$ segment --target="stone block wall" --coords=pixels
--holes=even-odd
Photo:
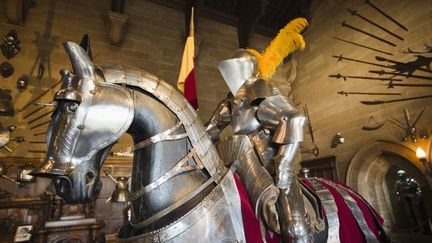
[[[13,153],[0,148],[0,158],[15,157],[18,164],[20,156],[37,160],[44,157],[45,153],[30,153],[29,150],[46,150],[46,145],[30,143],[30,141],[44,141],[44,136],[36,136],[32,134],[45,132],[46,126],[33,130],[29,127],[49,120],[49,116],[31,124],[24,116],[37,108],[32,106],[21,112],[18,110],[60,79],[59,70],[63,68],[71,69],[62,45],[66,41],[79,42],[83,34],[89,34],[95,64],[119,63],[136,66],[156,75],[174,86],[176,85],[185,40],[184,31],[184,16],[182,12],[140,0],[126,0],[125,12],[129,17],[127,29],[123,43],[118,46],[110,45],[108,37],[107,20],[110,1],[90,0],[38,0],[35,7],[29,10],[27,20],[23,26],[12,25],[6,21],[6,1],[0,1],[0,34],[5,35],[11,29],[15,29],[21,42],[21,52],[9,61],[16,71],[10,78],[0,78],[0,87],[11,89],[16,113],[14,117],[0,117],[0,121],[3,126],[15,125],[18,127],[12,136],[25,136],[26,141],[20,144],[10,141],[9,146]],[[196,74],[200,109],[198,113],[203,121],[208,120],[218,102],[226,96],[228,89],[216,67],[217,62],[226,58],[238,47],[236,28],[205,19],[200,18],[196,36]],[[122,210],[124,205],[105,203],[114,188],[113,183],[103,176],[103,190],[97,202],[96,217],[108,224],[103,231],[112,232],[122,224]],[[32,184],[29,189],[10,187],[11,183],[0,181],[2,189],[8,190],[17,196],[24,195],[36,196],[43,192],[46,184]],[[271,39],[253,34],[250,47],[262,50]],[[16,90],[16,81],[22,74],[30,77],[29,87],[23,91]],[[275,75],[286,94],[291,89],[285,81],[286,66]],[[36,81],[41,55],[46,71],[41,81]],[[130,136],[124,136],[113,150],[131,145]],[[43,96],[40,101],[48,102],[52,100],[55,90]],[[127,165],[131,160],[118,157]],[[0,63],[7,59],[0,55]],[[114,161],[118,158],[109,157]]]
[[[356,76],[383,77],[369,72],[371,70],[380,70],[393,71],[387,68],[344,60],[338,61],[333,55],[351,58],[383,65],[394,65],[394,63],[384,62],[377,60],[376,55],[401,62],[407,62],[415,60],[414,54],[408,54],[401,52],[408,49],[419,51],[425,51],[425,44],[432,45],[432,4],[426,0],[404,1],[395,1],[385,0],[372,2],[382,10],[408,28],[408,32],[402,29],[369,6],[362,1],[316,1],[312,9],[312,18],[310,26],[305,35],[307,46],[304,52],[299,55],[299,69],[296,81],[293,86],[293,95],[295,103],[307,104],[315,132],[316,142],[320,150],[320,156],[336,155],[337,164],[340,176],[344,180],[347,168],[352,157],[364,144],[374,139],[384,139],[392,141],[399,141],[404,134],[402,129],[389,122],[391,115],[404,123],[403,110],[407,107],[413,121],[423,108],[427,109],[416,126],[420,129],[430,131],[432,116],[432,99],[424,99],[378,105],[364,105],[359,102],[365,100],[386,100],[428,95],[432,95],[431,88],[396,87],[392,89],[388,89],[385,82],[376,80],[352,79],[345,80],[328,77],[336,74]],[[341,90],[364,92],[397,92],[403,94],[399,96],[340,95],[336,93]],[[396,38],[348,12],[346,8],[356,11],[363,16],[402,37],[403,41]],[[344,20],[351,25],[394,43],[396,48],[373,38],[341,26]],[[425,76],[430,80],[397,76],[393,77],[404,79],[403,83],[416,83],[425,84],[430,83],[431,73],[417,70],[412,74]],[[388,55],[336,40],[332,37],[338,37],[393,54]],[[345,144],[339,145],[335,148],[330,148],[332,137],[340,131],[345,138]],[[367,131],[360,129],[367,125],[373,126],[385,121],[383,128],[373,131]],[[311,155],[303,154],[303,159],[312,159]],[[303,146],[311,147],[310,138]],[[430,70],[431,64],[421,67]],[[431,58],[431,53],[420,54]],[[370,121],[371,115],[378,122]]]
[[[119,63],[136,66],[156,75],[174,86],[176,85],[185,40],[184,31],[184,16],[182,12],[144,1],[136,0],[126,0],[125,12],[129,17],[126,34],[123,43],[118,46],[110,45],[108,37],[108,19],[109,1],[85,0],[42,0],[36,2],[36,7],[29,10],[27,20],[23,26],[8,24],[6,17],[6,1],[0,1],[0,34],[5,35],[11,29],[15,29],[21,42],[21,52],[9,62],[14,66],[15,72],[12,76],[1,80],[0,86],[12,90],[14,104],[17,111],[32,99],[59,80],[59,70],[63,68],[70,68],[69,62],[62,46],[62,42],[69,41],[79,42],[83,34],[89,34],[95,64]],[[205,19],[200,17],[196,37],[196,75],[200,108],[198,112],[203,121],[209,119],[217,103],[226,96],[228,89],[217,69],[217,62],[226,58],[238,47],[236,28]],[[0,118],[4,127],[15,123],[18,127],[14,134],[23,136],[28,140],[43,140],[43,136],[34,138],[31,134],[45,131],[46,126],[36,129],[30,133],[28,121],[22,117],[36,108],[30,107],[11,118]],[[10,147],[15,151],[11,154],[4,150],[0,150],[0,157],[20,156],[29,157],[43,157],[43,154],[28,153],[30,143],[26,142],[19,145],[10,142]],[[251,47],[261,51],[270,42],[269,38],[257,35],[253,35],[251,39]],[[30,77],[29,87],[23,91],[19,91],[15,88],[17,79],[22,75],[26,75]],[[289,91],[283,67],[275,76],[285,92]],[[40,82],[36,81],[41,56],[46,57],[44,77]],[[51,101],[54,91],[42,97],[40,101]],[[36,150],[44,150],[45,144],[31,144],[32,148]],[[130,143],[130,139],[122,139],[121,143]],[[0,62],[6,61],[6,57],[0,56]],[[49,120],[45,118],[39,122]]]

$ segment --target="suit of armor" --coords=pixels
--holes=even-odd
[[[406,212],[410,217],[410,219],[414,225],[422,229],[422,219],[423,219],[420,208],[421,208],[422,193],[420,184],[414,179],[408,176],[406,172],[401,170],[397,172],[399,177],[395,184],[396,195],[400,201],[402,206]]]
[[[227,126],[231,124],[235,136],[240,136],[249,141],[256,155],[244,155],[249,158],[240,163],[238,170],[239,175],[244,185],[258,217],[272,230],[279,233],[279,225],[283,238],[293,240],[297,242],[311,242],[311,231],[308,223],[305,218],[304,204],[296,174],[293,168],[293,161],[303,137],[303,126],[307,119],[299,114],[291,100],[287,97],[281,94],[280,90],[271,81],[260,76],[257,71],[257,61],[255,56],[245,50],[238,50],[231,59],[220,62],[218,67],[231,92],[226,99],[220,102],[214,114],[208,123],[206,128],[213,141],[218,141],[220,132]]]

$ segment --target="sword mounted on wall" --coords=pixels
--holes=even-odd
[[[313,148],[308,150],[302,151],[302,153],[306,153],[314,155],[316,157],[320,156],[319,155],[319,149],[316,144],[315,141],[314,135],[314,131],[315,131],[312,126],[310,117],[307,106],[306,104],[303,108],[304,113],[306,116],[308,120],[308,128],[311,139],[312,142],[314,146]]]

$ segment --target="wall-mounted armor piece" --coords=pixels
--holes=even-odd
[[[398,178],[395,184],[396,195],[400,203],[400,205],[407,215],[410,222],[421,231],[423,230],[424,218],[422,211],[422,201],[423,195],[420,183],[416,180],[408,175],[404,170],[400,170],[396,173],[398,174]]]
[[[19,78],[18,77],[17,83],[17,87],[19,90],[23,90],[27,88],[29,80],[30,79],[26,76],[24,75]]]
[[[6,61],[0,64],[0,74],[3,78],[7,78],[13,74],[14,73],[14,69],[12,65],[8,62]]]
[[[11,133],[16,129],[16,126],[12,125],[6,128],[2,126],[1,122],[0,125],[0,148],[4,148],[5,149],[9,152],[13,152],[13,150],[6,145],[11,141],[14,141],[18,143],[24,142],[25,141],[24,137],[20,136],[17,136],[14,138],[11,137]]]
[[[12,96],[10,95],[11,91],[12,90],[0,88],[0,116],[12,116],[16,113],[15,112],[12,101]]]
[[[13,28],[12,30],[10,30],[6,36],[2,36],[3,40],[3,42],[1,45],[1,49],[4,56],[8,59],[10,59],[14,57],[20,52],[21,48],[20,45],[19,47],[20,42],[18,38],[17,33]]]

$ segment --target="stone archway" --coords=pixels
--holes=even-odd
[[[420,184],[427,187],[424,194],[424,199],[426,203],[432,201],[432,181],[430,176],[425,176],[426,173],[422,163],[416,156],[414,147],[407,146],[396,142],[385,140],[373,140],[362,147],[353,157],[348,168],[346,176],[346,184],[361,194],[379,213],[384,219],[387,230],[391,230],[395,222],[395,218],[394,213],[390,199],[390,192],[386,180],[386,176],[390,169],[396,166],[405,170],[420,180]],[[428,206],[426,210],[430,220],[432,214],[432,207]]]

